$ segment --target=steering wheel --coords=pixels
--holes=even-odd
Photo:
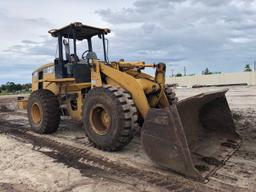
[[[87,50],[83,52],[82,57],[83,60],[86,60],[86,58],[85,54],[90,51],[88,50]]]

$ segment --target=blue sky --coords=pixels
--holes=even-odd
[[[199,73],[207,67],[212,71],[233,72],[242,71],[245,64],[252,64],[256,57],[256,0],[163,0],[159,1],[151,0],[139,0],[127,1],[123,0],[93,1],[75,0],[71,1],[63,0],[51,0],[38,1],[26,0],[22,1],[14,0],[0,1],[0,34],[2,35],[0,47],[0,84],[10,81],[25,83],[31,81],[31,72],[40,65],[53,61],[56,51],[57,42],[47,33],[49,29],[61,27],[75,21],[79,21],[85,24],[111,28],[112,32],[109,36],[110,46],[109,56],[111,60],[117,60],[121,58],[132,61],[145,61],[149,63],[167,62],[167,75],[170,75],[173,69],[174,73],[182,72],[185,66],[188,74]]]

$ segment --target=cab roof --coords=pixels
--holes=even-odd
[[[57,36],[61,35],[65,38],[74,38],[75,35],[75,39],[79,40],[88,39],[96,35],[107,34],[111,32],[110,29],[106,28],[99,28],[91,26],[85,25],[79,22],[74,22],[62,28],[58,29],[53,29],[48,32],[54,37],[59,37]]]

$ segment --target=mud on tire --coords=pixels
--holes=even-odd
[[[123,89],[122,88],[105,85],[102,87],[94,88],[88,92],[85,96],[84,104],[83,109],[83,124],[85,131],[89,141],[97,148],[106,151],[119,151],[131,141],[133,137],[136,124],[138,118],[137,114],[137,110],[133,101],[130,94]],[[102,114],[99,113],[94,116],[94,108],[97,113],[96,106],[100,107],[98,110],[108,114],[110,121],[107,127],[102,125],[96,122],[101,121],[100,119],[93,120]]]
[[[27,110],[28,114],[28,118],[32,129],[35,132],[43,134],[49,134],[55,132],[58,128],[60,121],[60,114],[59,103],[57,97],[51,91],[43,89],[39,89],[41,90],[34,91],[30,96],[28,102],[28,106]]]

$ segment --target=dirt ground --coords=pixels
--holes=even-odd
[[[140,140],[137,136],[123,151],[116,153],[109,153],[100,151],[91,147],[85,137],[81,125],[64,118],[58,131],[48,137],[56,139],[61,142],[86,148],[97,154],[103,155],[116,162],[121,162],[134,167],[140,170],[148,170],[171,176],[175,180],[179,181],[184,185],[190,186],[189,190],[182,190],[177,189],[176,191],[256,191],[256,97],[256,86],[237,86],[228,88],[227,98],[234,117],[236,128],[243,140],[242,145],[226,163],[223,167],[218,170],[215,175],[211,176],[208,183],[204,184],[188,179],[174,173],[161,170],[152,163],[145,155],[140,144]],[[122,191],[126,192],[133,191],[164,191],[159,187],[145,183],[122,178],[114,178],[108,175],[99,174],[92,170],[88,169],[82,170],[68,165],[51,156],[47,155],[50,149],[35,150],[32,144],[5,134],[0,134],[0,191],[75,191]],[[2,96],[0,99],[0,119],[29,127],[26,115],[26,111],[15,110],[16,106],[16,96]],[[195,89],[185,88],[180,88],[176,89],[177,96],[181,99],[203,92],[221,89],[220,87],[216,88],[199,88]]]

